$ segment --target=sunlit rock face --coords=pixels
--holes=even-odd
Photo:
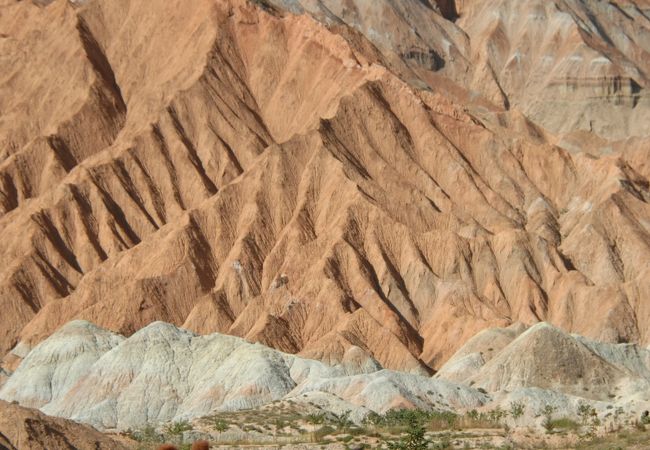
[[[202,335],[231,335],[333,366],[375,362],[387,369],[430,376],[476,333],[487,328],[547,321],[563,331],[610,343],[650,343],[650,212],[647,78],[649,60],[648,2],[516,1],[327,0],[295,1],[197,0],[190,9],[182,0],[54,2],[46,4],[0,0],[0,261],[0,352],[5,373],[16,371],[27,352],[72,320],[86,320],[115,334],[95,343],[85,363],[52,372],[42,363],[42,376],[65,388],[64,375],[97,363],[92,357],[160,320]],[[35,406],[55,395],[46,388],[24,394]],[[62,347],[56,357],[62,364],[78,349]]]

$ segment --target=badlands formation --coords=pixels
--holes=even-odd
[[[650,351],[633,344],[604,344],[566,333],[544,322],[526,329],[522,326],[484,330],[462,347],[434,378],[383,369],[376,361],[365,359],[360,349],[350,349],[342,363],[332,366],[284,353],[235,337],[217,334],[201,336],[162,322],[155,322],[126,338],[84,321],[73,321],[34,348],[0,390],[0,399],[39,409],[44,413],[88,424],[103,430],[125,430],[204,417],[216,412],[253,409],[284,400],[306,405],[336,415],[349,411],[351,420],[360,424],[372,413],[383,414],[392,409],[412,408],[459,412],[508,408],[510,404],[524,400],[527,406],[526,423],[532,425],[542,421],[538,414],[547,404],[576,418],[578,403],[588,404],[603,415],[615,406],[623,408],[628,418],[639,416],[650,403]]]
[[[615,403],[633,415],[649,408],[650,339],[650,0],[219,0],[119,0],[0,0],[0,325],[0,398],[103,429],[122,429],[198,417],[217,411],[259,407],[273,401],[306,399],[332,412],[351,410],[354,420],[402,406],[467,411],[526,399],[531,413],[548,404],[571,411],[583,400],[602,413]],[[45,420],[40,412],[16,409]]]

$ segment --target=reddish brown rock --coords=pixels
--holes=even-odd
[[[48,416],[36,410],[22,407],[12,403],[0,401],[0,448],[27,450],[47,450],[69,448],[73,448],[81,450],[125,450],[130,447],[116,439],[103,434],[89,426],[76,423],[69,420]]]
[[[192,450],[209,450],[210,448],[209,442],[204,440],[199,440],[201,441],[195,441],[192,445]]]
[[[582,110],[562,109],[561,126],[572,122],[580,133],[555,136],[528,119],[543,117],[526,106],[535,89],[517,78],[543,71],[535,36],[519,36],[514,23],[488,22],[479,2],[463,2],[457,26],[437,16],[443,30],[464,26],[476,42],[462,46],[471,80],[455,79],[452,71],[427,78],[431,91],[414,88],[413,69],[400,58],[380,53],[365,38],[340,25],[329,29],[308,15],[296,16],[241,0],[196,1],[190,9],[179,0],[70,2],[57,0],[44,7],[32,3],[0,0],[0,74],[0,139],[3,144],[0,167],[0,309],[0,353],[35,344],[72,319],[81,318],[129,335],[154,320],[164,320],[202,333],[219,332],[233,334],[283,350],[334,362],[346,359],[347,349],[359,347],[390,369],[438,368],[464,341],[485,327],[544,321],[600,340],[650,343],[650,221],[647,144],[583,138]],[[567,54],[558,53],[560,67],[575,53],[596,57],[595,43],[567,21]],[[602,94],[621,72],[616,64],[593,85],[577,86]],[[519,46],[535,53],[535,64],[517,69],[509,49]],[[627,76],[610,100],[633,101]],[[516,98],[523,91],[522,107],[504,111],[505,100]],[[599,151],[582,151],[564,144],[575,141]],[[641,52],[628,56],[639,68],[646,61]],[[15,367],[17,355],[7,355],[5,368]],[[474,97],[469,88],[481,85],[489,89]],[[646,114],[641,101],[630,114]],[[607,25],[627,30],[627,21]],[[541,50],[557,50],[548,42]]]

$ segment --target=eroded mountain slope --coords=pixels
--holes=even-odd
[[[416,85],[435,87],[445,83],[447,89],[455,90],[448,82],[450,78],[468,91],[460,97],[469,103],[480,97],[489,102],[491,108],[520,110],[533,121],[556,133],[569,135],[578,130],[593,132],[605,138],[617,140],[632,136],[646,136],[650,131],[648,125],[650,102],[648,95],[650,4],[644,0],[623,1],[533,0],[464,1],[460,0],[422,1],[402,0],[267,0],[297,12],[306,11],[325,23],[342,22],[359,30],[390,59],[399,59],[413,70],[403,78]]]
[[[43,111],[43,126],[18,124],[2,137],[14,150],[4,160],[5,212],[1,220],[0,304],[8,319],[0,323],[0,350],[4,353],[18,345],[4,362],[12,370],[23,353],[71,319],[83,318],[128,336],[153,321],[164,320],[204,334],[220,331],[292,353],[333,362],[341,361],[349,348],[358,347],[388,368],[420,372],[439,367],[463,342],[484,327],[547,320],[566,329],[604,340],[648,342],[650,253],[647,160],[648,146],[638,145],[633,159],[625,146],[599,158],[554,147],[555,139],[517,112],[495,112],[456,104],[461,87],[448,93],[449,80],[431,93],[399,79],[409,67],[381,53],[352,29],[328,28],[306,15],[298,16],[239,0],[200,1],[192,8],[181,8],[180,2],[90,1],[79,7],[60,0],[43,7],[8,0],[1,22],[10,32],[0,42],[24,41],[41,45],[26,29],[37,30],[48,17],[63,21],[68,31],[60,37],[81,67],[79,118],[71,119],[53,109]],[[74,156],[65,166],[18,164],[15,156],[41,141],[49,145],[38,153],[57,159],[62,148]],[[34,92],[56,106],[76,100],[67,97],[67,85],[33,80]],[[17,106],[19,94],[10,78],[1,84],[9,110],[17,117],[34,106]],[[54,52],[43,56],[42,73],[55,70],[62,62]],[[24,19],[21,32],[3,24]]]

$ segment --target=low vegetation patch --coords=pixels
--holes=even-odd
[[[174,442],[178,448],[189,445],[182,439],[192,430],[210,437],[214,448],[234,448],[248,445],[277,447],[306,444],[313,448],[327,448],[331,445],[349,449],[370,448],[388,450],[437,450],[471,448],[513,449],[518,448],[573,448],[582,449],[643,448],[650,435],[646,428],[647,416],[640,415],[632,419],[619,408],[612,408],[599,416],[589,405],[580,403],[574,412],[575,416],[564,415],[553,406],[544,406],[534,413],[548,434],[534,428],[524,428],[516,424],[526,415],[526,404],[514,402],[507,407],[481,411],[473,410],[463,414],[442,410],[395,409],[381,414],[371,413],[361,424],[353,422],[349,411],[338,414],[303,406],[286,404],[254,410],[220,413],[192,424],[186,421],[177,421],[157,429],[150,427],[125,433],[140,444],[139,450],[154,450],[162,442]]]

